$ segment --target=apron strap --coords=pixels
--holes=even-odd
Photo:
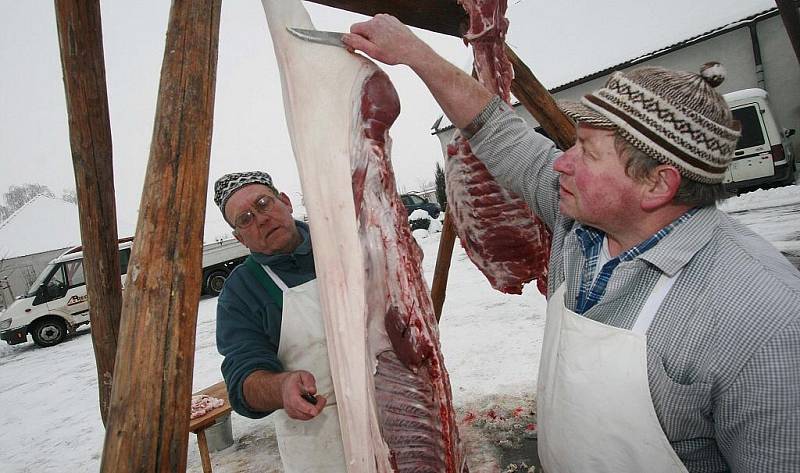
[[[282,311],[283,307],[283,294],[276,284],[266,273],[263,267],[250,255],[245,260],[244,264],[257,281],[263,286],[270,297],[278,306]]]
[[[683,268],[680,268],[671,278],[664,273],[660,276],[643,307],[634,325],[631,330],[636,334],[645,335],[663,301],[670,290],[681,273]]]

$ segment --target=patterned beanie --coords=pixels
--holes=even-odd
[[[223,218],[227,219],[225,215],[225,206],[230,197],[238,190],[250,184],[261,184],[275,190],[270,175],[261,171],[251,171],[249,172],[231,173],[223,176],[216,181],[214,185],[214,202],[220,209],[223,215]]]
[[[626,73],[616,72],[608,80],[604,87],[584,96],[580,103],[562,102],[558,104],[566,114],[575,120],[595,127],[614,129],[629,143],[659,162],[675,166],[684,177],[703,183],[721,183],[725,172],[732,159],[740,133],[739,126],[722,96],[713,89],[724,81],[725,70],[718,62],[704,64],[700,74],[670,70],[658,67],[641,67]]]

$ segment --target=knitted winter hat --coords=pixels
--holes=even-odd
[[[631,144],[659,162],[675,166],[685,177],[703,183],[722,183],[725,170],[731,161],[739,135],[739,123],[735,122],[728,106],[721,95],[713,89],[724,81],[725,71],[720,63],[706,63],[699,74],[654,67],[641,67],[626,73],[616,72],[609,79],[604,87],[584,96],[579,103],[562,102],[558,105],[574,120],[596,127],[614,129]]]
[[[275,190],[270,175],[261,171],[251,171],[249,172],[231,173],[223,176],[216,181],[214,185],[214,202],[220,209],[225,219],[225,206],[230,197],[238,190],[245,186],[252,184],[261,184]]]

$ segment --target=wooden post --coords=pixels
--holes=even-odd
[[[780,13],[791,44],[793,48],[800,65],[800,16],[794,0],[775,0]]]
[[[553,141],[563,150],[570,148],[575,143],[576,135],[575,126],[571,119],[557,106],[556,102],[545,87],[541,84],[531,71],[507,44],[505,50],[508,57],[513,66],[515,75],[511,88],[513,94],[533,117],[538,121]]]
[[[68,115],[73,166],[75,175],[82,244],[84,255],[84,271],[91,308],[90,317],[92,328],[91,332],[98,376],[99,402],[102,420],[106,424],[110,401],[122,301],[112,158],[112,145],[104,65],[101,21],[99,1],[55,0],[58,35]]]
[[[174,0],[171,6],[152,143],[124,300],[112,400],[100,471],[111,473],[185,471],[186,467],[197,310],[201,286],[202,243],[211,141],[221,0]]]
[[[433,280],[431,288],[431,297],[437,322],[440,321],[445,297],[450,265],[456,236],[456,231],[449,213],[446,213],[443,224],[434,272]]]

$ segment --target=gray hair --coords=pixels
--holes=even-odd
[[[730,195],[722,183],[702,183],[688,178],[682,175],[680,184],[672,202],[676,204],[684,204],[699,207],[713,206],[719,201]],[[625,167],[625,174],[637,181],[641,181],[647,178],[660,163],[636,147],[624,138],[620,133],[615,132],[615,147],[619,155],[628,157]]]

